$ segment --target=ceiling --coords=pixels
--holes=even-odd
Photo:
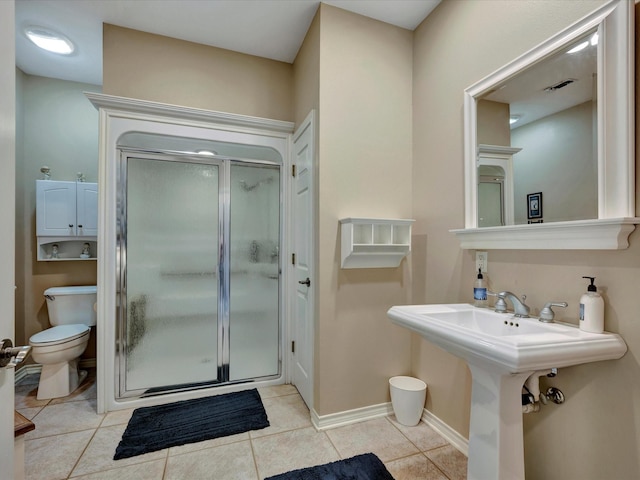
[[[27,74],[102,85],[102,22],[194,42],[289,63],[293,62],[319,5],[318,0],[16,0],[16,65]],[[327,4],[413,31],[442,0],[323,0]],[[48,27],[64,34],[77,45],[77,50],[70,57],[52,54],[39,49],[26,38],[22,30],[29,25]]]

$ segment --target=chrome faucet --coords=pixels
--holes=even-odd
[[[498,299],[496,302],[494,307],[496,312],[503,313],[507,312],[507,306],[505,300],[507,298],[511,301],[514,310],[514,314],[516,317],[527,318],[529,317],[530,307],[524,303],[526,299],[526,295],[523,295],[521,300],[513,293],[508,291],[504,291],[497,294]]]

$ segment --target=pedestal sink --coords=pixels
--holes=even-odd
[[[392,322],[418,333],[426,339],[466,361],[472,373],[472,391],[469,441],[468,480],[511,480],[524,479],[524,457],[521,394],[523,382],[536,371],[620,358],[625,354],[627,346],[619,335],[607,332],[600,334],[584,332],[572,325],[561,323],[543,323],[534,318],[518,318],[508,313],[500,313],[466,304],[394,306],[387,312]]]

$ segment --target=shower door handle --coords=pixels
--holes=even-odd
[[[307,276],[306,280],[302,280],[298,281],[299,284],[306,285],[308,287],[310,287],[311,283],[309,276],[308,278]]]

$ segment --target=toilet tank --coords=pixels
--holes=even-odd
[[[49,317],[49,321],[52,326],[75,324],[84,324],[90,326],[96,326],[96,312],[93,307],[97,300],[97,290],[96,286],[69,286],[67,287],[55,287],[45,290],[44,295],[46,299]]]

